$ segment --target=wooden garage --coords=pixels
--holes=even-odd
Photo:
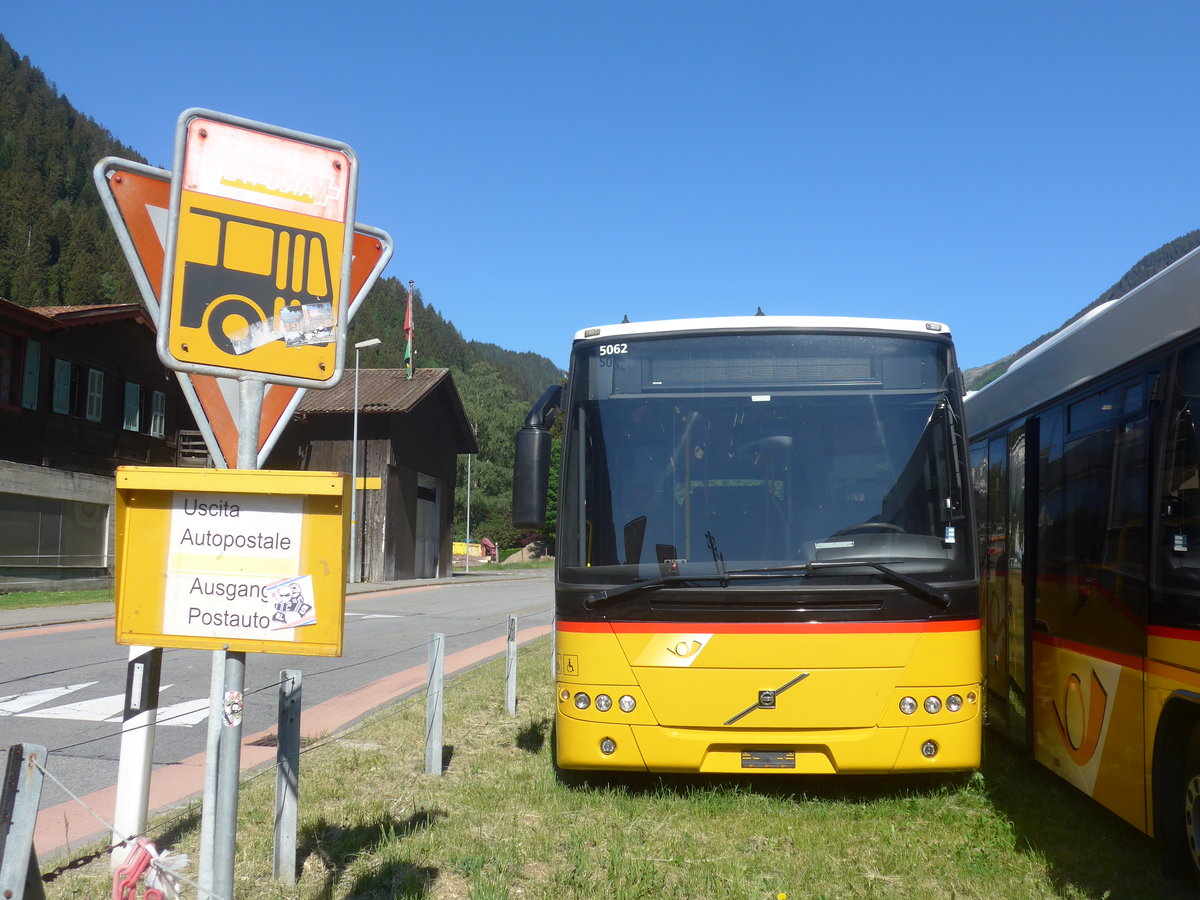
[[[475,440],[449,369],[416,369],[408,380],[403,369],[363,369],[358,371],[358,413],[356,531],[360,577],[352,571],[349,579],[372,582],[451,575],[452,525],[458,455],[478,452]],[[268,460],[268,467],[352,472],[356,371],[349,369],[335,388],[306,391],[292,422]]]

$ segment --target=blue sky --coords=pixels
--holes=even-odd
[[[543,354],[563,366],[576,329],[621,320],[750,313],[867,315],[939,320],[951,324],[964,367],[988,363],[1054,328],[1113,284],[1141,256],[1200,225],[1195,84],[1200,5],[1181,2],[949,3],[667,2],[268,2],[159,4],[150,12],[73,1],[9,4],[0,16],[0,32],[80,109],[156,165],[171,167],[176,118],[187,107],[203,107],[346,141],[360,159],[358,220],[390,231],[397,251],[385,274],[417,282],[424,297],[468,337]]]

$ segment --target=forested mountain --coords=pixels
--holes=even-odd
[[[564,375],[549,359],[530,353],[517,353],[492,344],[465,340],[456,327],[422,298],[420,288],[413,289],[414,366],[449,368],[475,431],[480,453],[470,462],[472,539],[488,536],[504,549],[515,545],[519,536],[511,524],[511,486],[515,436],[531,405],[547,386],[561,381]],[[399,277],[380,278],[351,324],[347,347],[370,338],[380,338],[381,345],[360,351],[363,368],[402,368],[406,343],[403,327],[408,287]],[[466,501],[467,461],[460,458],[455,514],[455,534],[459,539],[466,535]],[[353,366],[353,349],[348,349],[347,365]]]
[[[118,142],[105,128],[74,107],[27,57],[22,57],[0,34],[0,297],[24,306],[75,305],[137,301],[140,297],[91,178],[96,161],[108,155],[144,162],[142,155]],[[466,340],[451,321],[424,300],[419,289],[414,293],[414,365],[450,369],[471,421],[476,428],[480,453],[472,461],[472,535],[491,537],[504,548],[516,541],[509,514],[514,436],[534,399],[564,375],[551,360],[531,353],[506,350],[493,344]],[[402,367],[405,344],[403,328],[407,290],[404,278],[388,277],[377,282],[352,324],[347,347],[366,338],[380,338],[381,345],[360,354],[363,367]],[[460,462],[460,499],[456,513],[456,538],[465,535],[466,460]],[[353,349],[348,349],[348,364],[353,366]]]
[[[991,364],[964,370],[967,390],[977,390],[1004,374],[1012,363],[1099,305],[1123,296],[1200,245],[1200,230],[1196,230],[1165,244],[1142,258],[1124,274],[1118,282],[1070,318],[1054,331],[1043,335],[1011,354]]]
[[[24,306],[85,305],[136,299],[134,283],[91,180],[94,164],[104,156],[113,155],[145,161],[58,93],[28,58],[22,58],[0,35],[0,296]]]

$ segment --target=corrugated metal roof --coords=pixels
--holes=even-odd
[[[362,369],[358,371],[359,414],[408,412],[441,383],[450,379],[449,369],[414,369],[412,380],[406,379],[404,369]],[[332,388],[306,391],[296,411],[301,414],[322,413],[352,413],[354,409],[355,370],[347,369],[339,383]]]

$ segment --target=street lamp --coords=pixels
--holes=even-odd
[[[353,416],[352,459],[352,481],[350,523],[351,528],[349,553],[350,559],[350,583],[357,583],[361,580],[358,562],[357,545],[357,528],[356,517],[358,486],[357,468],[358,454],[359,371],[359,356],[361,349],[379,345],[382,341],[376,337],[355,344],[355,370]]]

